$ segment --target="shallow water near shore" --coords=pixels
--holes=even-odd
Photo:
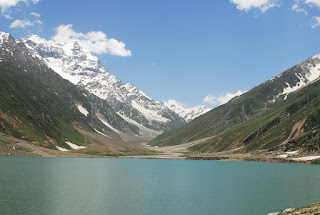
[[[295,164],[247,162],[172,160],[118,159],[52,158],[0,157],[0,214],[138,214],[239,214],[265,214],[291,207],[300,207],[320,200],[320,166],[313,165]]]

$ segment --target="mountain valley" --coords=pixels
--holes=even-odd
[[[158,158],[172,158],[205,159],[216,158],[249,159],[253,157],[257,159],[268,159],[272,157],[280,159],[317,154],[320,150],[318,132],[320,121],[319,97],[320,55],[316,55],[297,65],[226,103],[211,110],[203,106],[188,108],[172,100],[165,102],[155,101],[130,83],[124,84],[104,68],[99,59],[84,49],[75,41],[69,44],[62,45],[52,40],[48,41],[34,34],[16,41],[10,34],[1,32],[0,39],[1,98],[0,127],[2,133],[42,147],[64,152],[70,151],[99,156],[132,156],[137,155]],[[145,142],[141,144],[129,145],[133,142]],[[155,137],[148,144],[144,143]],[[178,147],[165,148],[174,145]]]

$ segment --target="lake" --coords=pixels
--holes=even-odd
[[[0,214],[41,214],[45,215],[60,214],[76,215],[81,214],[126,214],[130,215],[177,214],[199,214],[236,215],[265,214],[291,207],[300,207],[320,200],[320,166],[312,165],[250,162],[202,161],[179,160],[110,159],[55,158],[0,157]]]

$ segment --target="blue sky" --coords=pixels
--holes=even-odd
[[[118,42],[123,42],[119,52],[102,51],[98,57],[109,71],[124,82],[131,82],[154,99],[162,101],[173,99],[188,106],[203,105],[214,107],[239,90],[246,91],[272,77],[320,52],[320,0],[221,0],[217,1],[207,0],[164,0],[160,1],[140,0],[92,0],[88,1],[80,0],[56,0],[52,1],[46,0],[2,0],[0,4],[1,9],[0,24],[0,30],[10,33],[17,38],[26,36],[31,33],[37,34],[44,38],[49,39],[55,35],[58,26],[71,24],[73,32],[86,34],[93,31],[100,31],[106,34],[109,39],[113,38]]]

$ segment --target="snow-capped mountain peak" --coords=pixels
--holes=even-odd
[[[132,120],[145,127],[157,130],[169,130],[183,125],[185,122],[178,114],[171,110],[163,103],[152,99],[143,92],[130,83],[124,84],[116,77],[110,73],[101,63],[98,58],[89,51],[85,49],[75,40],[71,40],[61,44],[53,40],[46,40],[36,35],[30,35],[25,38],[20,39],[26,46],[32,54],[40,59],[44,62],[63,78],[68,80],[74,84],[82,86],[90,92],[107,101],[115,111],[125,119],[132,121]]]
[[[209,111],[211,109],[204,106],[198,106],[189,108],[182,104],[174,100],[171,99],[166,102],[165,103],[166,106],[173,111],[177,113],[188,122]]]
[[[0,45],[1,45],[6,41],[7,41],[9,37],[9,33],[6,33],[2,31],[0,31]]]
[[[276,97],[277,98],[281,97],[284,100],[286,100],[290,93],[294,92],[320,79],[320,54],[317,54],[307,60],[306,61],[291,68],[277,76],[274,77],[267,81],[268,82],[281,82],[281,85],[285,85]]]

